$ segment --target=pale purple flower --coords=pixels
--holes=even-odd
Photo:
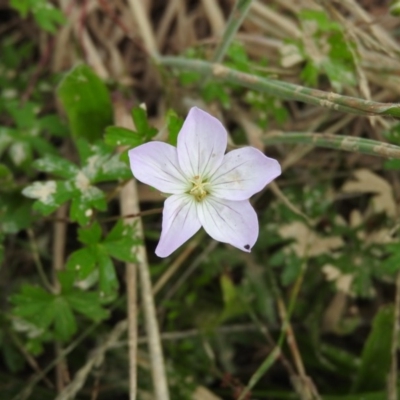
[[[161,237],[155,252],[160,257],[167,257],[197,232],[202,226],[213,239],[230,244],[248,253],[257,240],[259,230],[257,216],[248,199],[281,174],[281,167],[277,161],[267,157],[260,151],[251,147],[244,147],[224,154],[227,146],[227,133],[220,121],[196,107],[191,109],[178,135],[177,148],[162,142],[150,142],[130,150],[129,155],[131,168],[136,179],[155,188],[164,193],[170,194],[164,204]]]

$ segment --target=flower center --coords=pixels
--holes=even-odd
[[[206,197],[209,192],[206,189],[206,185],[207,187],[210,183],[204,180],[200,177],[196,176],[191,180],[190,181],[193,185],[189,193],[194,196],[197,201],[201,201]]]

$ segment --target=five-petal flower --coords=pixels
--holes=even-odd
[[[160,257],[167,257],[197,232],[202,226],[211,237],[221,242],[228,243],[242,250],[249,252],[257,239],[259,230],[257,216],[249,201],[250,197],[261,190],[281,173],[281,167],[277,161],[267,157],[260,151],[251,147],[244,147],[225,154],[227,143],[227,133],[220,121],[194,106],[190,111],[178,136],[177,148],[162,142],[150,142],[130,150],[129,155],[131,168],[136,179],[170,195],[164,203],[161,237],[155,252]]]

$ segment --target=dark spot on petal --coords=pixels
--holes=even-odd
[[[251,249],[250,248],[250,244],[249,246],[248,244],[243,247],[247,250]]]

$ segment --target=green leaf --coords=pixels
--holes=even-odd
[[[104,130],[107,126],[112,125],[113,119],[113,112],[110,97],[107,88],[100,78],[86,65],[79,65],[68,73],[60,84],[57,92],[61,102],[68,116],[72,134],[75,139],[84,138],[91,142],[102,139]]]
[[[46,0],[11,0],[10,5],[20,13],[21,17],[25,18],[30,11],[33,14],[34,18],[41,29],[45,30],[53,34],[56,31],[57,25],[61,24],[65,22],[65,18],[62,12],[58,9],[54,7],[54,5]]]
[[[57,276],[59,282],[61,286],[63,294],[67,293],[73,290],[73,286],[75,281],[76,274],[75,271],[67,270],[61,270],[63,271],[58,271]]]
[[[15,234],[21,230],[26,228],[30,225],[32,220],[31,215],[31,202],[25,198],[19,193],[2,193],[0,197],[0,230],[4,233],[11,233]]]
[[[25,141],[18,140],[11,144],[9,148],[9,154],[11,159],[16,166],[21,167],[27,166],[30,163],[32,159],[32,150],[28,143]]]
[[[20,293],[11,296],[11,301],[15,306],[13,310],[14,315],[27,319],[35,325],[43,329],[47,329],[50,326],[54,319],[55,312],[53,300],[53,295],[47,292],[42,288],[29,285],[24,285],[22,288]]]
[[[48,154],[57,154],[57,153],[54,147],[47,140],[42,137],[36,136],[26,136],[24,138],[29,145],[39,154],[43,157],[47,155]]]
[[[77,327],[75,318],[73,314],[70,306],[65,298],[61,296],[54,297],[53,306],[55,311],[54,320],[54,326],[56,337],[62,341],[66,341],[77,331]]]
[[[3,195],[5,192],[9,192],[16,187],[15,182],[13,174],[9,167],[4,164],[0,163],[0,191]],[[1,203],[1,197],[0,199],[0,205]]]
[[[103,253],[99,253],[98,257],[99,269],[99,290],[102,300],[106,301],[110,301],[116,297],[119,285],[115,270],[113,263],[111,259],[107,254]]]
[[[183,124],[183,120],[177,116],[175,112],[173,110],[169,110],[167,116],[168,131],[169,131],[168,141],[171,145],[176,146],[177,144],[177,138]]]
[[[381,264],[381,272],[385,274],[394,275],[399,271],[400,267],[400,248],[399,243],[390,243],[385,246],[387,250],[391,253],[390,254]]]
[[[76,191],[71,203],[70,216],[71,220],[76,221],[81,225],[87,224],[90,220],[93,214],[93,208],[102,211],[106,211],[107,205],[104,192],[93,186],[89,186],[81,192]]]
[[[74,291],[65,295],[65,297],[73,309],[81,314],[94,321],[100,321],[109,317],[109,312],[102,307],[99,301],[99,298],[97,294],[92,292],[87,292],[76,289]]]
[[[143,138],[139,136],[136,132],[125,128],[114,126],[110,126],[106,128],[105,135],[105,143],[112,146],[128,146],[131,148],[135,147],[143,143]]]
[[[84,247],[74,252],[70,255],[66,264],[67,271],[75,271],[78,275],[78,279],[82,280],[87,278],[93,271],[95,267],[96,263],[96,252],[92,248]]]
[[[43,2],[40,8],[34,9],[33,14],[36,21],[39,26],[44,30],[51,33],[56,33],[58,25],[64,24],[66,20],[63,13],[58,9],[54,7],[54,5],[48,2]]]
[[[148,123],[146,110],[141,107],[136,107],[131,110],[133,120],[137,131],[137,134],[146,141],[147,141],[154,137],[157,133],[157,129],[151,127]]]
[[[10,0],[10,6],[19,12],[22,18],[25,18],[27,15],[30,9],[30,5],[31,5],[29,0]]]
[[[50,114],[40,118],[37,122],[40,130],[41,131],[47,132],[54,136],[63,137],[67,136],[68,132],[68,128],[66,124],[62,121],[58,115],[54,114]]]
[[[140,242],[137,237],[136,232],[136,225],[126,224],[121,220],[119,220],[105,239],[102,243],[102,246],[109,255],[121,261],[130,262],[136,262],[136,247]]]
[[[12,142],[13,140],[13,130],[5,127],[0,127],[0,155],[7,149]]]
[[[84,292],[72,286],[73,278],[72,273],[63,271],[59,276],[63,291],[61,294],[51,294],[38,287],[27,285],[23,286],[20,293],[11,296],[11,301],[14,306],[13,311],[14,315],[22,318],[29,323],[44,330],[48,330],[50,326],[54,326],[54,332],[57,338],[66,342],[77,330],[77,326],[73,310],[78,312],[95,321],[100,321],[108,316],[108,312],[101,307],[98,295],[96,293]]]
[[[81,242],[88,245],[95,244],[97,244],[100,240],[102,233],[101,227],[100,226],[98,222],[96,221],[90,226],[86,228],[80,228],[78,231],[78,237]]]
[[[325,31],[327,32],[332,31],[336,31],[341,30],[340,24],[331,20],[326,12],[308,9],[304,9],[300,11],[299,16],[301,20],[311,20],[317,23],[318,27],[321,31]]]
[[[202,96],[206,102],[210,102],[214,100],[219,100],[225,108],[229,108],[230,104],[230,97],[228,94],[225,86],[218,82],[210,81],[201,88],[201,92]]]
[[[23,195],[30,198],[37,199],[32,208],[40,212],[44,215],[48,215],[54,211],[73,196],[73,191],[71,187],[68,183],[57,181],[51,181],[41,182],[37,181],[26,187],[22,192]]]
[[[246,312],[246,306],[241,299],[234,284],[229,276],[225,274],[223,274],[220,279],[220,284],[223,298],[224,306],[223,310],[219,318],[220,323],[234,317],[242,314]]]
[[[383,390],[386,386],[387,377],[390,369],[391,361],[391,351],[394,316],[394,310],[392,305],[382,307],[374,318],[372,329],[363,348],[361,359],[361,364],[353,386],[353,393],[357,393],[378,390]]]
[[[120,160],[120,154],[116,154],[109,158],[104,162],[102,164],[95,177],[93,181],[94,183],[109,181],[121,181],[132,178],[132,173],[128,165]]]
[[[116,180],[124,180],[132,177],[132,174],[127,164],[121,161],[118,154],[113,154],[113,150],[112,147],[100,142],[90,145],[85,139],[78,139],[77,145],[83,167],[81,171],[86,178],[92,183]]]
[[[38,104],[30,102],[26,102],[25,104],[21,105],[19,100],[14,100],[6,102],[5,107],[7,111],[13,119],[18,129],[31,129],[35,125],[39,108]]]
[[[74,177],[79,171],[78,167],[67,160],[63,158],[49,154],[42,158],[34,161],[33,166],[40,171],[51,173],[55,175],[66,179]]]
[[[25,360],[20,351],[11,341],[7,340],[2,347],[3,358],[5,363],[7,367],[12,373],[16,373],[20,372],[24,369],[25,365]]]
[[[90,186],[81,196],[77,196],[72,199],[70,211],[70,217],[72,221],[77,221],[81,225],[86,225],[90,221],[93,214],[93,208],[104,212],[107,208],[107,205],[104,193],[100,190],[94,186]]]

